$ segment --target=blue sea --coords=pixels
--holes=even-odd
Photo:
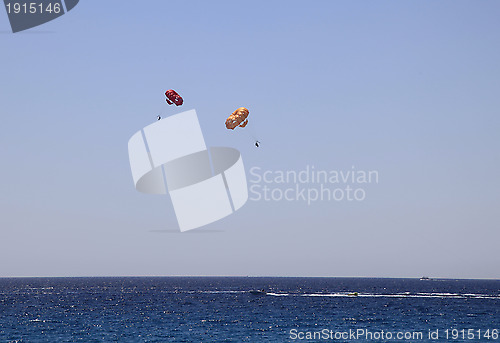
[[[500,280],[440,280],[356,278],[286,278],[264,277],[119,277],[113,278],[0,278],[0,342],[278,342],[500,342]]]

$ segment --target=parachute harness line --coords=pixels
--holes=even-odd
[[[129,158],[134,185],[138,191],[150,194],[170,194],[177,220],[181,231],[185,231],[197,228],[221,219],[231,214],[243,206],[248,198],[248,192],[245,171],[241,155],[238,150],[228,147],[206,147],[204,139],[195,109],[167,117],[143,128],[132,136],[128,143]]]

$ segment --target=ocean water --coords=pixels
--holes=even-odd
[[[0,278],[0,342],[278,342],[500,342],[500,280],[437,280],[423,281],[415,279],[218,277],[130,277],[126,278]]]

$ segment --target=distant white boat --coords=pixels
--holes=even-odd
[[[432,280],[432,279],[426,276],[422,276],[420,279],[420,280],[425,281],[427,281]]]

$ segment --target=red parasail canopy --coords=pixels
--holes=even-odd
[[[174,104],[177,106],[179,106],[183,104],[183,99],[177,92],[172,89],[170,89],[165,92],[166,100],[166,102],[170,105]]]

